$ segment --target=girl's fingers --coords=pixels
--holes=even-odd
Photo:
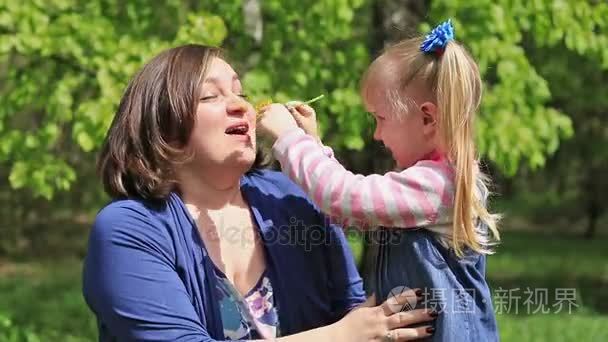
[[[305,104],[301,104],[297,106],[296,105],[296,110],[300,113],[305,117],[309,117],[315,114],[315,112],[313,108]]]
[[[289,108],[295,108],[303,104],[303,102],[299,101],[290,101],[286,103],[285,102],[285,106],[287,106]]]
[[[296,110],[300,113],[305,117],[308,117],[315,114],[315,112],[313,108],[306,104],[300,101],[292,101],[285,103],[285,106],[290,109],[292,108]]]
[[[415,310],[399,312],[389,316],[387,323],[389,329],[394,329],[408,326],[419,323],[426,322],[434,320],[438,315],[432,311],[434,310],[422,309],[417,309]]]
[[[305,118],[299,111],[294,108],[290,108],[290,110],[289,111],[300,127],[304,124],[304,121],[303,121]]]

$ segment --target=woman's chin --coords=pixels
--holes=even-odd
[[[238,165],[247,171],[248,170],[254,165],[255,159],[255,154],[253,154],[253,157],[251,157],[243,158],[237,161]]]
[[[225,160],[225,164],[230,167],[243,169],[245,171],[249,170],[254,163],[256,156],[256,152],[255,148],[247,148],[245,149],[241,149],[234,152],[228,156]]]

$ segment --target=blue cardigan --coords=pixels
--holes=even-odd
[[[98,319],[99,341],[211,341],[224,340],[221,318],[214,290],[215,286],[211,260],[207,254],[194,222],[177,194],[172,194],[162,206],[135,199],[116,200],[98,212],[90,237],[83,275],[83,292],[87,303]],[[241,189],[254,217],[265,245],[268,275],[273,285],[282,335],[288,335],[333,323],[365,299],[362,282],[343,232],[331,224],[296,185],[280,173],[266,170],[250,172],[241,178]]]

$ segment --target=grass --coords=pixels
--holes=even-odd
[[[519,289],[515,294],[520,296],[517,315],[512,307],[511,314],[506,312],[497,315],[502,341],[608,341],[608,264],[607,237],[602,237],[590,241],[574,236],[539,233],[521,232],[519,233],[504,234],[503,242],[495,255],[489,257],[487,277],[494,292],[494,302],[497,307],[497,289]],[[549,295],[545,308],[550,309],[548,314],[531,314],[546,301],[536,300],[529,310],[523,303],[527,298],[526,289],[542,291],[546,288]],[[567,306],[558,314],[559,304],[554,295],[562,289],[575,289],[576,301],[571,314],[567,314]]]
[[[499,289],[520,289],[521,301],[525,299],[524,292],[526,288],[534,289],[547,288],[549,293],[548,306],[555,304],[555,290],[561,288],[576,288],[576,304],[580,306],[570,314],[564,313],[556,314],[554,308],[549,314],[528,314],[520,301],[519,312],[497,314],[502,341],[608,341],[608,251],[607,247],[608,239],[604,237],[589,241],[567,236],[559,236],[537,233],[519,232],[504,234],[503,242],[496,254],[488,258],[488,279],[495,292]],[[0,341],[96,341],[96,327],[94,318],[88,311],[81,294],[81,262],[79,257],[55,255],[51,258],[44,258],[38,254],[36,260],[0,261]],[[360,254],[361,247],[357,241],[352,241],[355,254]]]
[[[56,261],[32,262],[13,264],[10,270],[3,269],[4,274],[0,275],[0,314],[11,320],[10,324],[5,322],[5,330],[11,330],[16,337],[10,339],[0,331],[0,341],[28,341],[27,336],[37,336],[28,339],[35,342],[36,338],[42,341],[96,341],[96,326],[95,321],[85,304],[81,294],[81,262],[77,259],[64,259]]]
[[[515,341],[520,342],[533,341],[537,342],[546,341],[575,341],[579,342],[604,341],[608,341],[608,317],[591,314],[583,314],[579,313],[571,315],[544,315],[523,317],[512,315],[499,315],[498,319],[501,341]]]

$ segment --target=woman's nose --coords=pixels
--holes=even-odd
[[[227,109],[229,113],[237,114],[241,114],[246,112],[248,109],[249,104],[246,100],[239,96],[235,95],[233,95],[229,101],[227,105]]]

